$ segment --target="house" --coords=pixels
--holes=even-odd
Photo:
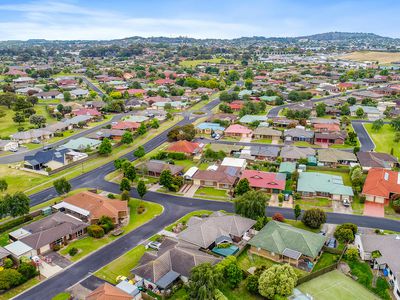
[[[18,88],[19,87],[32,87],[35,82],[35,80],[33,78],[29,77],[19,77],[17,78],[12,80],[14,87]]]
[[[276,117],[268,119],[271,120],[272,124],[274,127],[278,127],[285,128],[290,126],[293,127],[297,126],[300,123],[298,122],[300,121],[296,120],[289,119],[285,117]]]
[[[221,166],[226,167],[230,167],[239,168],[241,171],[245,169],[247,165],[247,161],[244,159],[229,157],[225,157],[221,163]]]
[[[231,114],[220,113],[218,114],[214,114],[209,117],[206,121],[207,122],[214,122],[214,120],[219,120],[226,121],[230,123],[231,123],[235,122],[238,118],[238,116]]]
[[[119,224],[129,218],[129,213],[127,201],[111,199],[91,192],[85,191],[65,198],[64,197],[63,201],[52,206],[52,208],[57,210],[79,218],[80,219],[91,224],[96,224],[102,216],[109,216],[115,224]]]
[[[142,123],[150,119],[149,118],[149,117],[142,115],[132,115],[128,117],[124,120],[130,122]]]
[[[205,218],[195,217],[190,218],[187,223],[187,228],[177,235],[179,240],[196,246],[201,249],[212,249],[222,238],[230,240],[232,242],[240,242],[243,238],[256,223],[254,220],[236,215],[227,215],[221,212],[213,212],[210,216]]]
[[[243,108],[244,104],[244,101],[239,100],[235,100],[230,103],[228,103],[228,105],[232,111],[239,111]]]
[[[299,160],[300,159],[306,159],[310,156],[315,156],[316,152],[314,149],[310,148],[301,148],[294,146],[285,146],[281,148],[280,156],[284,162],[289,161],[295,162]]]
[[[112,125],[112,129],[125,130],[131,131],[131,132],[135,131],[140,127],[140,123],[127,121],[118,121],[117,123]]]
[[[250,154],[252,157],[253,155],[256,160],[260,160],[275,161],[278,156],[279,152],[279,148],[277,147],[271,146],[265,145],[267,146],[250,146]]]
[[[286,178],[290,178],[292,174],[296,171],[296,163],[294,162],[281,162],[279,166],[279,168],[278,172],[284,174],[285,174]]]
[[[22,227],[28,234],[17,240],[34,249],[38,255],[48,252],[56,246],[66,245],[70,241],[75,239],[83,235],[87,226],[87,224],[76,218],[60,212],[56,213]],[[10,239],[13,239],[13,233],[9,233]]]
[[[232,189],[238,180],[240,175],[241,169],[240,167],[224,166],[216,166],[212,168],[209,167],[207,170],[197,170],[192,177],[193,182],[195,185],[209,187],[214,187],[218,189]]]
[[[359,162],[363,170],[368,170],[372,168],[376,168],[393,169],[391,168],[396,167],[399,165],[398,160],[397,158],[392,155],[386,153],[374,152],[359,152],[356,154]]]
[[[28,95],[32,95],[35,94],[42,92],[42,89],[35,87],[25,87],[17,89],[15,91],[16,94]]]
[[[340,131],[340,125],[335,123],[315,123],[314,125],[313,123],[314,131],[317,132],[336,132]]]
[[[18,149],[19,144],[18,143],[18,142],[10,140],[0,140],[0,150],[3,151],[10,151],[12,149]]]
[[[216,133],[221,134],[224,132],[225,128],[218,123],[214,123],[205,122],[198,124],[196,127],[196,132],[202,134],[206,134],[211,135],[209,134]]]
[[[172,175],[178,175],[183,171],[184,167],[176,165],[173,165],[163,161],[159,160],[150,160],[136,165],[136,169],[140,172],[145,174],[146,175],[154,177],[159,177],[164,170],[168,170],[170,171]]]
[[[258,126],[253,132],[253,138],[258,139],[266,139],[275,141],[279,141],[282,135],[282,131],[278,130],[275,130],[271,128],[263,126]]]
[[[279,193],[285,189],[286,181],[286,175],[281,173],[266,172],[255,170],[244,170],[241,176],[241,180],[246,178],[249,182],[250,187],[254,189],[259,189],[267,192],[268,193]]]
[[[329,149],[322,149],[318,150],[318,160],[319,162],[324,164],[324,166],[335,167],[339,165],[349,165],[352,163],[357,163],[357,159],[356,155],[351,152],[336,149],[332,148],[327,148]]]
[[[178,241],[171,238],[166,238],[163,242],[158,252],[146,251],[135,268],[130,271],[135,277],[135,281],[143,280],[144,286],[149,289],[155,292],[161,292],[171,287],[176,282],[180,280],[184,282],[188,282],[191,269],[202,263],[209,263],[213,265],[220,261],[219,258],[202,251],[200,251],[198,246],[182,241]]]
[[[321,253],[322,248],[324,245],[326,238],[322,235],[305,230],[297,228],[285,223],[274,221],[269,221],[248,243],[251,247],[249,253],[267,258],[280,263],[288,263],[297,267],[303,268],[310,271]],[[311,269],[309,262],[312,263]]]
[[[101,141],[84,137],[80,137],[80,138],[70,140],[65,144],[59,147],[61,148],[65,148],[80,151],[78,150],[82,151],[88,149],[96,149],[101,143]]]
[[[192,156],[190,155],[195,155],[201,152],[204,145],[199,143],[191,142],[185,140],[181,140],[171,144],[166,150],[168,152],[177,152],[184,153],[187,155]]]
[[[102,115],[97,109],[93,108],[83,108],[81,109],[72,111],[72,113],[70,114],[77,116],[89,116],[94,120],[98,120],[102,118]]]
[[[252,136],[253,132],[248,128],[244,126],[237,124],[233,124],[226,128],[224,132],[224,135],[228,137],[233,137],[248,138]]]
[[[397,300],[400,300],[400,259],[399,255],[400,243],[400,239],[399,235],[395,234],[380,235],[374,234],[362,234],[357,236],[356,234],[354,243],[359,251],[361,259],[368,262],[371,267],[375,270],[379,270],[386,276],[390,283],[390,286],[393,287],[393,294]]]
[[[98,287],[85,297],[85,300],[106,300],[110,299],[121,300],[132,300],[135,298],[134,297],[118,288],[106,282],[105,283],[101,285]]]
[[[88,138],[102,140],[105,138],[112,139],[110,140],[116,141],[120,141],[125,132],[125,130],[113,129],[109,129],[103,128],[95,132],[91,133],[87,135]]]
[[[64,122],[59,122],[52,124],[45,127],[45,129],[49,131],[54,133],[57,132],[63,132],[67,130],[70,130],[74,127],[70,124],[68,124]]]
[[[353,105],[354,106],[350,106],[350,112],[352,117],[357,117],[357,111],[360,107],[363,110],[364,114],[365,115],[366,115],[369,120],[375,120],[379,119],[383,117],[383,113],[378,109],[375,107],[371,106]]]
[[[10,135],[12,141],[16,141],[20,144],[23,144],[30,143],[35,140],[44,140],[49,139],[53,136],[53,132],[49,131],[45,129],[30,129],[32,130],[18,132],[14,134]]]
[[[42,92],[36,93],[35,96],[40,99],[46,100],[55,99],[63,99],[64,97],[62,93],[56,90],[51,90],[53,91]]]
[[[291,128],[293,129],[289,129],[285,130],[283,134],[284,136],[285,141],[295,141],[293,142],[302,141],[307,142],[311,144],[313,143],[314,137],[314,132],[310,130],[306,130],[301,128]]]
[[[344,185],[342,176],[340,176],[314,172],[299,172],[299,177],[297,185],[297,191],[304,197],[326,197],[341,201],[345,198],[351,200],[354,194],[353,193],[352,187]]]
[[[245,124],[250,124],[254,122],[266,122],[268,118],[266,117],[268,116],[258,115],[245,115],[239,119],[239,122]]]
[[[397,199],[400,193],[400,173],[396,171],[393,171],[382,168],[371,168],[368,172],[364,185],[362,193],[366,197],[366,201],[376,202],[377,203],[388,204],[390,200]]]
[[[72,97],[73,98],[77,98],[86,97],[89,93],[89,91],[85,89],[75,89],[70,92],[70,93]]]
[[[347,137],[347,135],[346,131],[340,131],[338,132],[316,132],[314,136],[314,143],[317,145],[331,145],[335,144],[338,145],[342,145],[344,144]]]
[[[78,127],[82,126],[81,125],[81,124],[86,125],[93,119],[92,116],[84,115],[78,115],[80,116],[75,116],[69,119],[66,119],[62,121],[69,126]]]
[[[58,149],[60,150],[51,149],[47,151],[39,151],[32,155],[24,156],[24,168],[34,170],[40,170],[49,168],[53,170],[57,169],[69,163],[68,159],[65,155],[70,152],[70,149],[64,148],[66,149]]]

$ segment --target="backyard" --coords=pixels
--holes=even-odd
[[[356,282],[339,271],[334,270],[302,284],[297,287],[299,289],[304,293],[309,294],[316,300],[338,300],[336,299],[345,300],[373,300],[378,299],[375,295],[370,292],[361,285]]]

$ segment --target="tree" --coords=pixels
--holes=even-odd
[[[235,199],[234,201],[235,213],[236,213],[244,217],[250,218],[256,221],[260,217],[265,217],[265,209],[266,209],[265,205],[268,199],[266,195],[261,191],[250,191]]]
[[[232,263],[228,265],[225,270],[224,278],[226,278],[231,288],[236,288],[243,279],[243,271],[238,267],[237,263]]]
[[[6,180],[4,179],[0,179],[0,191],[3,192],[7,190],[8,189],[8,185]]]
[[[23,114],[19,112],[18,112],[14,115],[13,120],[14,122],[19,124],[19,125],[24,122],[25,122],[25,118]]]
[[[114,223],[111,217],[103,215],[104,216],[101,216],[98,222],[98,225],[102,227],[105,233],[107,233],[114,229]]]
[[[134,152],[135,153],[133,153],[135,157],[140,158],[144,156],[145,154],[145,150],[143,146],[139,146]]]
[[[286,297],[292,294],[293,290],[296,285],[297,281],[297,276],[293,268],[288,264],[282,265],[274,265],[269,268],[262,273],[259,279],[259,294],[269,299],[273,299],[277,296]]]
[[[297,221],[301,214],[301,209],[299,204],[296,204],[294,208],[294,212],[295,220]]]
[[[89,236],[96,238],[101,238],[103,237],[105,233],[103,228],[100,226],[96,224],[94,224],[87,227],[87,232]]]
[[[170,170],[163,170],[160,175],[159,184],[169,189],[172,186],[173,182],[173,177]]]
[[[242,178],[244,179],[240,179],[235,188],[235,195],[240,196],[246,193],[251,190],[248,179],[246,178]]]
[[[63,177],[59,179],[58,179],[53,182],[53,185],[58,194],[60,195],[68,193],[71,189],[71,185],[67,180],[67,179]]]
[[[246,287],[249,292],[253,294],[258,294],[258,290],[259,286],[258,281],[259,281],[259,277],[255,275],[251,275],[247,277],[247,282]]]
[[[137,187],[137,191],[141,199],[142,197],[142,200],[144,196],[147,192],[147,188],[145,182],[142,180],[141,179],[138,183]]]
[[[341,242],[346,243],[350,243],[354,241],[355,234],[358,232],[358,226],[352,223],[344,223],[342,224],[337,226],[334,233],[335,238],[336,238]]]
[[[355,105],[357,100],[355,97],[350,97],[347,99],[347,103],[349,103],[351,105]]]
[[[170,130],[167,135],[168,139],[169,142],[181,140],[185,140],[190,141],[194,139],[196,132],[195,128],[193,124],[188,124],[181,126],[177,126]]]
[[[311,228],[316,229],[326,222],[326,213],[320,209],[316,208],[306,210],[303,214],[302,222],[307,226]]]
[[[133,135],[130,131],[126,131],[122,136],[121,141],[121,143],[126,144],[130,144],[132,143],[134,139],[133,140]]]
[[[129,161],[125,158],[119,158],[114,161],[114,166],[116,170],[117,168],[117,170],[122,168],[122,164],[126,161]]]
[[[324,116],[326,113],[326,104],[322,102],[321,102],[317,104],[316,107],[315,106],[317,116],[320,117]]]
[[[222,277],[220,272],[216,272],[210,263],[203,263],[193,268],[190,273],[190,278],[188,287],[190,299],[205,300],[214,299],[218,286],[222,283]]]
[[[125,178],[122,178],[120,185],[120,190],[123,191],[130,191],[131,189],[131,185],[129,179],[124,177]]]
[[[130,164],[126,169],[124,172],[124,177],[128,178],[131,182],[132,181],[136,178],[136,170],[133,164]]]
[[[349,115],[350,113],[350,109],[348,104],[346,102],[345,104],[341,106],[341,115],[346,116],[344,115]]]
[[[159,126],[159,122],[158,119],[154,118],[151,123],[150,125],[152,129],[153,128],[155,129],[159,128],[160,124]]]
[[[130,192],[126,190],[124,190],[123,192],[122,190],[121,196],[120,194],[121,200],[125,201],[129,201],[130,199]]]
[[[390,124],[396,131],[400,131],[400,117],[396,117],[398,118],[393,119]]]
[[[8,195],[8,193],[4,198],[6,207],[8,208],[8,214],[13,217],[21,216],[26,214],[29,213],[30,205],[30,200],[28,196],[22,192],[17,192],[12,195]]]
[[[246,81],[245,79],[245,87],[247,90],[251,90],[253,86],[253,81],[251,79],[247,79]]]
[[[364,112],[363,108],[362,107],[358,107],[360,108],[357,108],[356,112],[355,112],[357,117],[359,117],[359,118],[363,117],[365,113]]]
[[[372,124],[372,130],[376,131],[380,131],[384,124],[383,120],[381,119],[377,119],[379,120],[375,120]]]
[[[39,128],[43,126],[46,122],[46,118],[40,115],[32,115],[31,117],[30,115],[29,122],[34,125],[35,125]]]
[[[24,279],[23,275],[16,270],[14,269],[6,269],[1,272],[0,273],[0,290],[7,290],[11,288],[19,285],[25,281],[27,279]]]
[[[141,124],[137,130],[137,133],[140,135],[144,135],[147,131],[147,129],[144,123],[141,123]]]
[[[111,154],[112,150],[112,146],[110,140],[108,138],[104,138],[99,147],[98,152],[101,155],[107,155]]]
[[[20,274],[22,274],[27,280],[32,278],[36,276],[38,273],[36,266],[30,263],[22,262],[19,266],[17,270]]]
[[[71,99],[71,95],[70,92],[66,91],[65,91],[63,94],[64,101],[67,102],[71,101],[72,97]]]

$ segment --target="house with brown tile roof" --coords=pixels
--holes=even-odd
[[[239,179],[241,168],[237,167],[227,166],[218,166],[217,169],[213,168],[206,170],[198,170],[192,177],[193,182],[195,185],[209,187],[214,187],[220,189],[231,189],[236,183]]]
[[[108,283],[104,283],[104,284],[100,286],[90,293],[90,294],[86,296],[85,300],[132,300],[134,297],[130,295],[118,288]]]
[[[66,198],[61,202],[53,206],[54,209],[70,214],[90,223],[93,224],[97,223],[102,216],[108,216],[113,220],[114,224],[118,224],[129,217],[128,203],[125,201],[110,199],[91,192],[85,191]]]
[[[168,163],[160,160],[151,160],[144,162],[137,165],[136,166],[137,171],[143,173],[146,175],[154,177],[159,177],[164,170],[168,170],[170,171],[172,175],[177,175],[181,173],[183,171],[184,167],[171,164]]]
[[[173,143],[168,147],[166,151],[171,152],[179,152],[184,153],[187,155],[193,155],[197,154],[202,151],[202,147],[203,146],[198,143],[188,141],[184,140],[180,140]]]

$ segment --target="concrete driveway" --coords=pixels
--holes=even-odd
[[[332,200],[332,204],[333,212],[337,213],[352,214],[353,214],[353,211],[351,205],[348,207],[344,206],[342,202],[337,200]]]
[[[364,207],[363,215],[367,216],[378,217],[384,218],[385,214],[384,209],[384,204],[366,201]]]

